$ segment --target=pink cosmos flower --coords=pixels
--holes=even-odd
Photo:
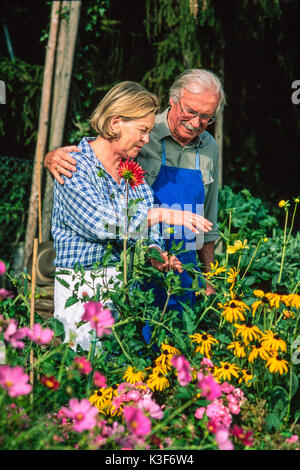
[[[27,328],[27,335],[31,341],[32,341],[40,345],[44,345],[49,343],[52,339],[54,333],[51,329],[47,328],[43,329],[41,325],[42,324],[37,323],[33,325],[33,329]]]
[[[0,260],[0,275],[3,275],[6,271],[6,266],[4,262]]]
[[[228,439],[229,435],[229,430],[225,428],[220,428],[216,430],[215,437],[219,450],[232,450],[235,448],[234,447],[231,441]]]
[[[144,414],[140,409],[133,406],[124,406],[123,412],[125,419],[127,425],[130,431],[137,437],[142,437],[148,435],[151,430],[151,423],[150,419],[146,416]]]
[[[7,298],[14,298],[14,294],[13,291],[9,291],[4,288],[0,288],[0,301]]]
[[[86,375],[90,373],[92,370],[92,368],[90,362],[84,357],[82,357],[76,356],[74,360],[75,364],[75,366],[80,372],[81,373]]]
[[[24,348],[24,342],[20,340],[27,336],[27,329],[25,328],[18,329],[18,324],[16,320],[15,319],[11,319],[4,334],[4,337],[5,341],[9,342],[13,347],[18,348]]]
[[[186,360],[184,356],[174,356],[171,361],[172,365],[177,369],[178,379],[179,384],[182,386],[186,386],[192,380],[191,369],[189,362]]]
[[[84,321],[90,321],[91,327],[95,329],[98,337],[102,337],[105,334],[110,334],[112,329],[108,328],[114,324],[114,320],[109,309],[104,309],[102,304],[98,302],[88,302],[84,304],[84,309],[85,311],[81,319]]]
[[[138,407],[142,409],[145,412],[149,414],[151,418],[155,419],[159,419],[163,418],[163,412],[160,406],[153,400],[149,397],[143,397],[138,403]]]
[[[200,407],[195,411],[194,416],[198,419],[202,419],[204,415],[205,411],[205,407]]]
[[[65,416],[73,420],[73,429],[78,432],[82,432],[86,430],[89,430],[96,426],[96,415],[98,415],[98,411],[96,407],[92,406],[89,401],[90,400],[84,399],[80,400],[74,398],[69,401],[69,408],[63,407],[61,409]]]
[[[94,374],[93,379],[94,383],[97,388],[103,388],[107,387],[106,380],[105,376],[100,373],[101,372],[95,371]]]
[[[213,377],[213,376],[209,375],[205,376],[202,374],[198,374],[198,386],[201,390],[201,395],[207,399],[207,400],[212,401],[215,399],[220,397],[222,393],[220,384],[217,383]]]
[[[32,385],[28,383],[29,377],[28,375],[24,373],[22,366],[11,367],[8,365],[0,365],[0,386],[6,390],[11,397],[16,397],[21,395],[25,395],[30,393],[32,389]]]
[[[293,435],[285,440],[287,441],[285,442],[290,443],[294,443],[298,441],[299,439],[300,438],[296,435]]]

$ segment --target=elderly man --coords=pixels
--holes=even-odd
[[[171,207],[179,207],[199,214],[199,206],[204,208],[204,217],[213,223],[212,229],[204,234],[204,243],[199,245],[196,241],[193,245],[191,236],[182,234],[181,238],[192,247],[188,252],[178,256],[183,263],[197,263],[197,254],[205,272],[210,271],[210,263],[214,263],[214,247],[218,234],[217,222],[218,186],[218,147],[212,135],[205,130],[215,119],[215,114],[225,105],[225,96],[219,79],[211,72],[201,69],[190,69],[182,73],[171,86],[169,100],[169,107],[162,113],[156,117],[154,129],[150,134],[150,141],[142,149],[137,159],[146,172],[145,177],[146,181],[153,189],[156,204]],[[45,158],[44,165],[61,184],[64,184],[60,174],[71,177],[76,168],[76,162],[69,152],[78,150],[77,147],[71,146],[54,150],[48,153]],[[182,286],[191,287],[191,278],[184,272],[182,276]],[[185,302],[188,298],[193,304],[195,300],[193,292],[177,299]],[[206,295],[214,293],[213,287],[206,283]],[[172,238],[176,238],[173,232]],[[180,305],[177,300],[176,306]]]

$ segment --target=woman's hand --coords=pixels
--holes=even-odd
[[[148,215],[148,227],[163,222],[169,225],[180,225],[184,226],[193,232],[199,235],[199,231],[206,232],[210,231],[212,228],[212,223],[206,219],[202,216],[194,213],[190,211],[184,211],[171,209],[161,208],[154,208],[149,210]]]
[[[76,160],[71,156],[69,152],[79,152],[80,150],[75,146],[66,146],[54,150],[47,153],[44,160],[44,165],[58,182],[63,186],[64,182],[60,175],[64,175],[71,179],[72,173],[76,171]]]
[[[151,265],[156,269],[162,272],[167,272],[173,270],[175,270],[179,272],[179,273],[183,272],[182,265],[182,263],[173,255],[169,256],[168,252],[164,252],[160,249],[157,247],[152,247],[152,249],[156,249],[159,253],[159,254],[162,259],[162,261],[158,260],[154,258],[149,258]]]

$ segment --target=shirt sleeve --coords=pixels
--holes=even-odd
[[[55,200],[61,217],[66,225],[79,236],[91,242],[110,239],[123,238],[126,220],[125,200],[110,200],[108,191],[102,183],[100,192],[92,183],[81,168],[77,172],[73,174],[72,179],[65,179],[65,184],[62,186],[55,182]],[[127,232],[128,238],[144,237],[147,224],[148,208],[142,203],[138,203],[136,212],[131,216]]]

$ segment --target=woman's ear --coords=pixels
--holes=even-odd
[[[120,129],[121,117],[119,116],[113,116],[111,120],[110,125],[111,129],[112,129],[116,136],[119,136],[116,138],[119,138],[120,134]]]

